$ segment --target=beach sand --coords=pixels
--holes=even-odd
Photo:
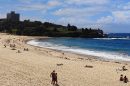
[[[25,41],[32,39],[38,38],[40,37],[35,37],[19,36],[9,35],[2,33],[0,33],[0,86],[52,86],[51,83],[50,73],[54,70],[57,72],[58,76],[58,82],[59,86],[130,86],[130,82],[126,83],[124,83],[120,81],[119,80],[121,74],[126,75],[130,80],[130,63],[128,62],[107,61],[103,61],[95,58],[91,56],[87,56],[79,55],[71,53],[58,51],[49,49],[31,46],[32,45],[27,45]],[[125,67],[129,70],[125,71],[122,71],[122,66],[127,66]],[[10,44],[15,44],[15,47],[10,48]],[[29,49],[28,51],[24,51],[24,47]],[[42,37],[45,38],[47,37]]]

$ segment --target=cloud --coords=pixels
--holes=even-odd
[[[101,1],[93,0],[66,0],[62,2],[62,7],[51,13],[55,16],[57,16],[60,18],[57,20],[63,23],[67,22],[67,23],[69,22],[73,24],[80,26],[78,27],[86,26],[84,25],[89,26],[96,26],[94,25],[98,26],[97,22],[96,22],[97,20],[93,18],[98,15],[102,15],[107,12],[111,12],[112,11],[111,7],[108,7],[109,4],[111,0],[99,0]],[[106,21],[106,23],[110,22],[110,20],[108,18],[104,21]],[[99,17],[98,19],[98,23],[100,20],[101,23],[101,18],[99,21]],[[103,19],[102,17],[102,21],[103,23]]]
[[[45,4],[37,3],[38,4],[33,4],[23,5],[18,8],[20,10],[28,11],[37,10],[43,10],[47,8]]]
[[[101,18],[97,20],[97,23],[101,24],[105,24],[112,23],[114,19],[113,18],[112,16],[107,16],[105,17],[101,17]]]
[[[120,24],[118,23],[122,24],[129,23],[130,22],[130,18],[129,14],[130,16],[130,11],[113,11],[111,16],[108,16],[102,17],[96,21],[98,22],[96,23],[103,24],[107,24],[112,23],[110,24],[115,23]]]
[[[83,24],[85,24],[86,23],[86,19],[78,19],[78,21],[77,23],[77,18],[71,17],[69,17],[65,18],[67,17],[63,17],[59,19],[58,18],[57,22],[62,23],[66,25],[69,23],[74,25],[78,25],[82,23]],[[90,21],[89,20],[89,22],[90,22]],[[79,24],[79,22],[80,22],[80,23]]]
[[[17,0],[21,3],[28,4],[32,2],[32,0]]]
[[[112,12],[114,18],[116,23],[129,23],[130,21],[130,11],[114,11],[116,12]]]
[[[53,0],[54,1],[50,0],[49,1],[45,3],[44,1],[44,3],[38,2],[34,3],[30,3],[31,1],[32,0],[28,1],[27,3],[23,4],[18,7],[19,10],[30,11],[37,11],[35,10],[40,11],[47,10],[52,8],[52,9],[56,6],[62,5],[61,4],[59,1]],[[22,2],[24,2],[23,0]],[[25,2],[26,2],[26,1],[25,0]]]
[[[8,3],[10,2],[2,4],[3,1],[8,2],[5,0],[0,0],[0,4],[2,8],[0,8],[0,13],[5,13],[11,11],[11,10],[15,10],[20,13],[22,13],[23,18],[21,19],[24,19],[24,15],[32,20],[51,21],[55,23],[66,25],[69,23],[70,23],[79,27],[95,27],[102,26],[105,28],[109,28],[106,30],[109,31],[108,29],[114,29],[116,32],[115,28],[120,28],[117,26],[130,26],[127,24],[130,24],[130,4],[129,0],[7,0],[12,2]],[[0,14],[0,17],[5,17],[1,14]]]
[[[71,8],[67,7],[69,8],[63,8],[58,10],[53,13],[55,15],[59,16],[63,16],[66,17],[64,16],[69,17],[83,17],[81,18],[91,16],[98,14],[99,14],[106,11],[105,9],[101,7],[98,7],[94,6],[96,7],[92,7],[80,8],[74,8],[76,7]]]
[[[60,24],[67,25],[68,23],[72,25],[75,25],[80,28],[86,28],[86,27],[90,28],[91,27],[95,28],[99,28],[102,26],[89,19],[85,19],[84,17],[84,19],[82,18],[68,17],[62,17],[54,21],[52,20],[49,22],[54,22],[58,24]]]
[[[53,1],[49,1],[47,4],[48,6],[53,7],[58,6],[62,4],[61,2],[56,0],[51,0]]]
[[[123,8],[126,10],[130,10],[130,2],[128,2]]]
[[[106,4],[111,0],[99,0],[101,1],[93,0],[66,0],[66,3],[70,4],[83,5],[102,5]]]
[[[0,14],[0,18],[6,18],[6,15],[4,14]]]

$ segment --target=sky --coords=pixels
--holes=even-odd
[[[97,28],[101,28],[104,32],[109,33],[130,33],[130,0],[0,0],[0,18],[5,18],[7,13],[8,13],[11,11],[15,11],[16,13],[20,13],[20,19],[22,20],[29,19],[33,21],[38,20],[36,21],[49,22],[63,25],[67,25],[68,23],[72,25],[75,25],[80,28],[90,28],[88,27]]]

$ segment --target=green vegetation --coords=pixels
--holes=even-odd
[[[0,32],[6,32],[12,34],[20,35],[35,36],[42,36],[57,37],[81,37],[92,38],[96,37],[100,38],[105,36],[104,35],[103,31],[99,29],[85,28],[80,29],[73,25],[68,24],[67,26],[64,26],[51,23],[47,22],[41,23],[43,22],[37,21],[35,21],[33,22],[29,20],[19,21],[21,22],[16,22],[5,20],[1,22],[0,23]]]

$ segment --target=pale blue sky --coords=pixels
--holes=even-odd
[[[0,18],[2,18],[6,17],[6,13],[10,12],[11,11],[16,11],[16,12],[21,14],[21,20],[27,19],[34,20],[47,21],[58,24],[66,25],[69,23],[73,25],[75,25],[79,27],[89,27],[98,28],[98,27],[102,29],[106,32],[125,32],[130,33],[130,0],[0,0]]]

